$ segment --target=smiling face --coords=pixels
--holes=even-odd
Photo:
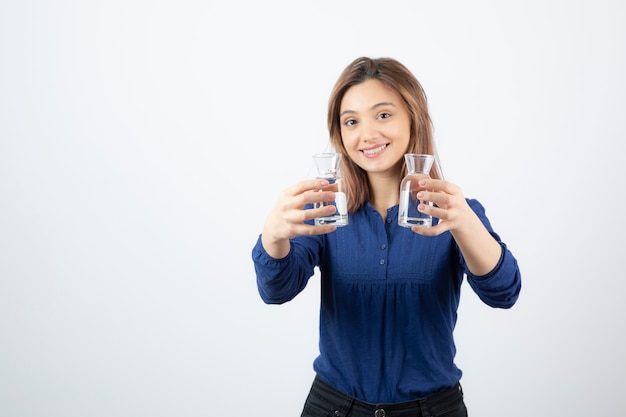
[[[410,138],[411,122],[410,115],[404,102],[399,94],[376,79],[369,79],[348,89],[343,97],[340,107],[340,121],[342,142],[350,158],[370,175],[377,174],[398,176],[401,172],[404,156],[407,151]]]

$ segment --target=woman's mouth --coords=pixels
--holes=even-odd
[[[361,150],[367,156],[373,156],[382,151],[388,146],[388,144],[384,144],[374,148]]]

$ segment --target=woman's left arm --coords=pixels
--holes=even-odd
[[[426,179],[418,183],[424,190],[418,192],[417,198],[424,202],[432,202],[434,205],[421,204],[418,208],[421,212],[440,219],[437,225],[427,228],[413,226],[412,231],[425,236],[435,236],[449,230],[458,246],[465,260],[466,266],[473,275],[478,276],[486,275],[496,267],[502,255],[503,248],[490,233],[476,213],[471,209],[459,186],[444,180]]]

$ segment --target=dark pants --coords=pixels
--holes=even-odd
[[[301,417],[467,417],[467,410],[463,400],[463,393],[459,383],[452,387],[436,393],[423,399],[393,404],[370,404],[354,398],[343,393],[316,377],[306,401]]]

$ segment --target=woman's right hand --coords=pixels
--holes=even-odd
[[[325,179],[313,179],[300,182],[282,191],[276,204],[266,219],[262,234],[262,243],[264,248],[270,256],[279,259],[285,257],[289,253],[290,247],[289,239],[301,235],[314,235],[330,233],[337,229],[335,225],[326,225],[314,226],[303,222],[332,214],[337,210],[332,204],[319,208],[304,210],[305,205],[323,202],[332,202],[335,198],[335,192],[323,190],[330,185]]]

